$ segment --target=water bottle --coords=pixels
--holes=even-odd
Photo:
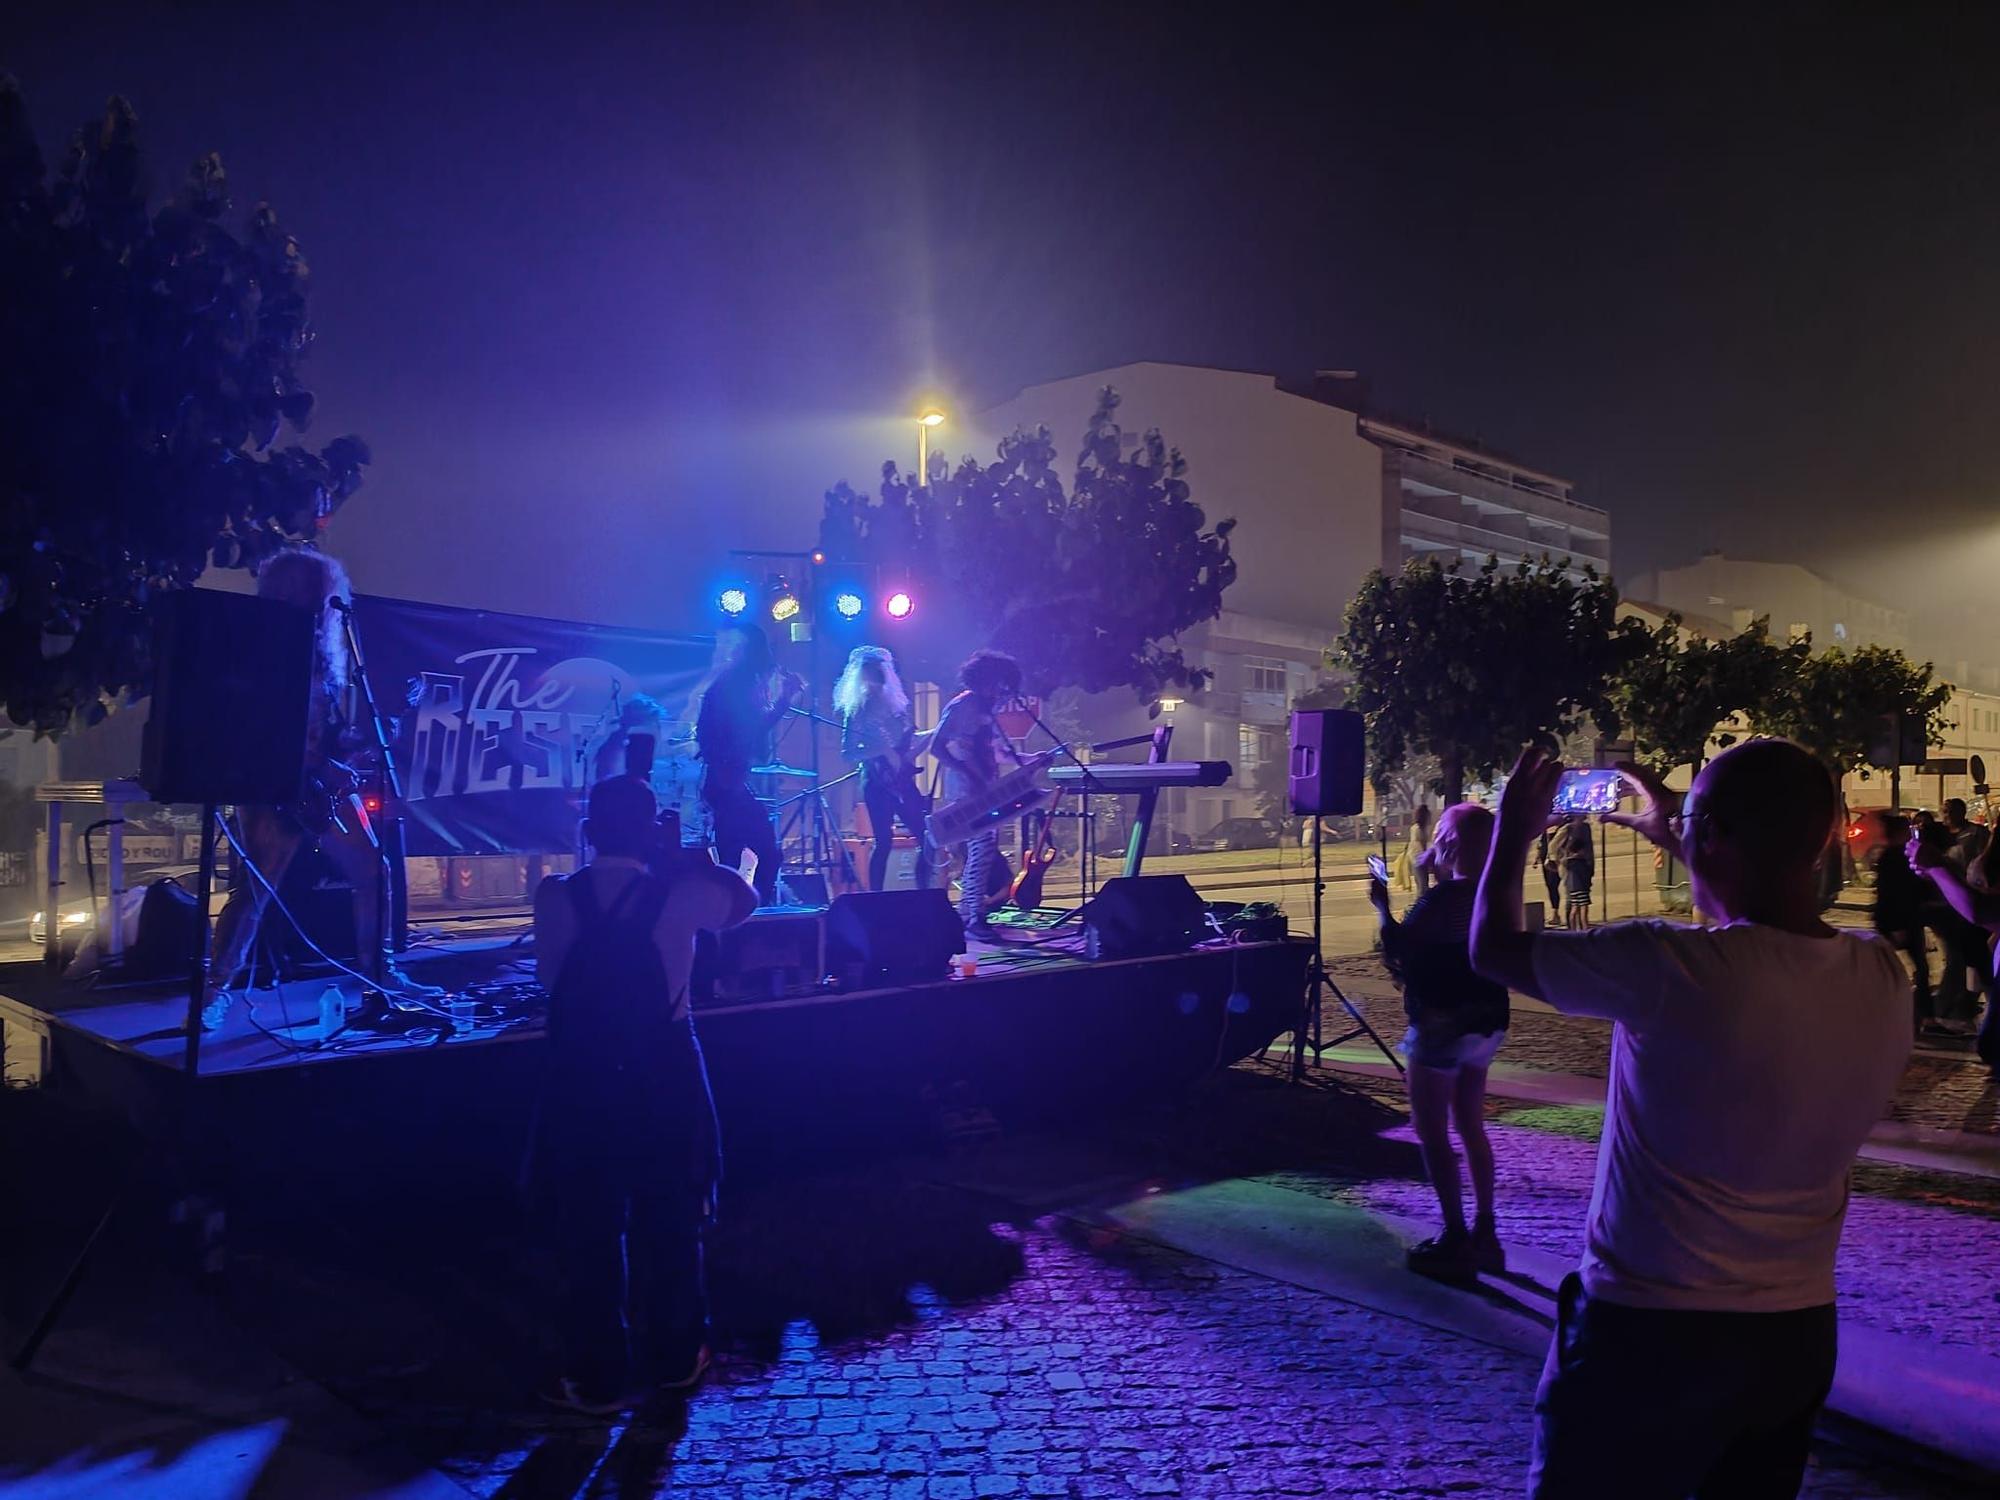
[[[319,999],[318,1009],[319,1017],[319,1032],[322,1038],[333,1036],[345,1023],[345,996],[339,986],[330,984],[323,991]]]

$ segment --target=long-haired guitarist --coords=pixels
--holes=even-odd
[[[1022,671],[1013,656],[982,649],[966,660],[958,670],[962,691],[946,705],[933,737],[932,751],[943,767],[944,797],[951,802],[990,786],[998,778],[1001,753],[1020,765],[1021,758],[997,724],[999,707],[1021,695]],[[971,937],[989,932],[984,915],[990,897],[1011,885],[1011,873],[997,847],[998,828],[986,827],[966,843],[958,911]]]
[[[931,865],[924,847],[927,800],[917,785],[916,744],[909,699],[898,674],[893,654],[884,647],[865,645],[854,647],[832,695],[842,718],[841,757],[859,766],[863,802],[867,808],[874,840],[869,869],[871,890],[885,888],[895,822],[899,821],[920,842],[915,881],[920,888],[930,885]]]
[[[255,871],[246,871],[218,919],[202,1026],[209,1031],[222,1027],[233,999],[231,982],[247,961],[272,897],[301,848],[312,841],[352,888],[353,922],[359,963],[383,988],[401,993],[437,996],[444,992],[409,980],[388,958],[382,930],[378,883],[386,879],[382,852],[358,795],[359,779],[341,758],[361,742],[352,732],[343,703],[352,672],[342,622],[333,601],[345,603],[350,592],[346,573],[337,560],[319,551],[296,548],[273,554],[257,572],[258,595],[309,610],[315,618],[315,669],[306,754],[299,801],[289,806],[242,805],[235,809],[238,839]]]

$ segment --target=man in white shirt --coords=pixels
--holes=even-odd
[[[719,1142],[707,1078],[688,1007],[696,933],[734,925],[749,916],[756,895],[741,877],[698,856],[658,852],[655,798],[645,781],[621,775],[592,787],[585,832],[594,860],[570,877],[545,881],[535,895],[537,973],[550,994],[549,1055],[537,1129],[537,1176],[546,1186],[564,1287],[561,1315],[564,1369],[543,1397],[554,1404],[597,1416],[637,1405],[648,1387],[690,1388],[709,1364],[702,1239],[720,1176]],[[663,877],[649,869],[648,857],[677,861]]]
[[[1909,1051],[1909,980],[1890,944],[1870,934],[1836,931],[1821,921],[1815,869],[1832,836],[1837,804],[1832,778],[1810,754],[1786,740],[1753,740],[1710,761],[1683,801],[1647,773],[1626,768],[1647,799],[1639,814],[1613,814],[1686,865],[1703,926],[1638,921],[1583,933],[1523,932],[1521,871],[1548,818],[1562,766],[1535,749],[1523,754],[1506,789],[1475,911],[1471,958],[1481,974],[1564,1011],[1614,1020],[1611,1071],[1583,1264],[1562,1284],[1557,1325],[1537,1396],[1531,1496],[1793,1496],[1802,1477],[1813,1423],[1831,1385],[1835,1358],[1834,1263],[1853,1160],[1897,1083]]]

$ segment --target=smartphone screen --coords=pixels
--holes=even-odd
[[[1615,811],[1624,789],[1622,773],[1612,769],[1581,769],[1571,768],[1563,773],[1553,800],[1553,811],[1568,814],[1588,814]]]
[[[1367,858],[1367,866],[1372,876],[1376,879],[1384,882],[1388,881],[1388,868],[1385,861],[1378,854],[1369,854]]]

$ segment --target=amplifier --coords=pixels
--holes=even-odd
[[[742,924],[718,934],[704,934],[699,938],[691,981],[691,999],[696,1006],[739,1003],[809,994],[818,988],[825,974],[824,910],[797,913],[769,912],[756,914]]]
[[[885,879],[885,889],[894,890],[915,889],[918,862],[922,855],[921,845],[913,838],[899,834],[893,841]],[[852,838],[843,841],[862,884],[854,889],[864,889],[873,850],[872,840]],[[850,888],[836,881],[837,893],[844,893]]]

